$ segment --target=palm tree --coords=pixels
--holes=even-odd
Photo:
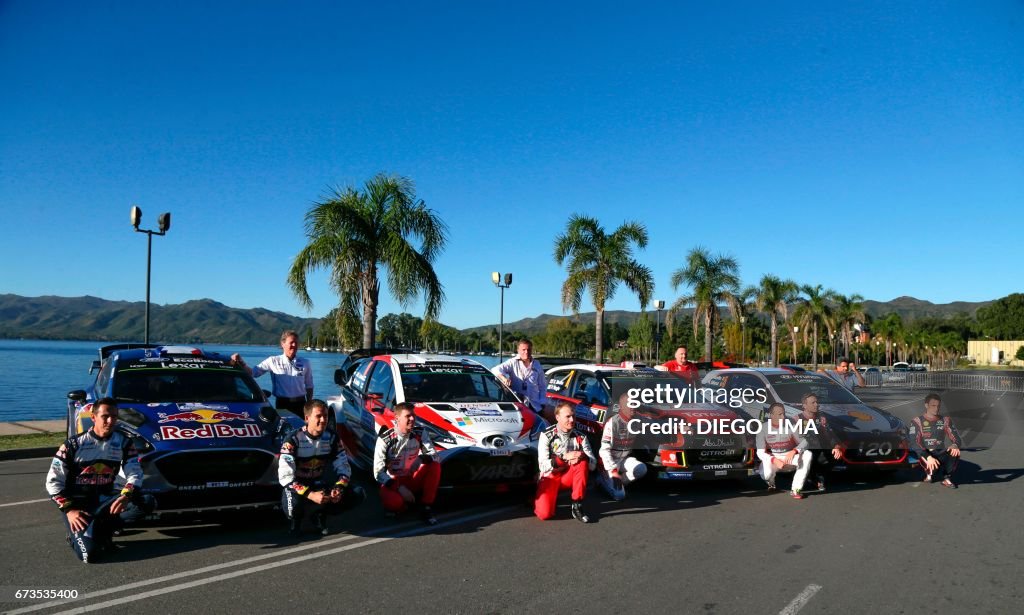
[[[834,319],[836,328],[840,330],[844,346],[844,355],[849,357],[852,340],[852,330],[857,321],[863,321],[866,317],[862,303],[863,297],[857,293],[847,296],[837,293],[832,297],[835,304],[833,308]]]
[[[778,366],[778,326],[777,315],[784,324],[789,321],[788,304],[794,301],[798,288],[797,284],[790,280],[783,280],[771,274],[766,274],[761,279],[758,286],[754,288],[755,293],[754,298],[756,310],[769,315],[771,342],[771,365]]]
[[[738,264],[734,257],[722,255],[712,257],[708,251],[702,247],[697,247],[688,254],[685,267],[679,268],[672,274],[671,283],[674,291],[681,285],[691,286],[692,292],[677,299],[669,310],[666,322],[671,323],[676,312],[689,305],[694,305],[693,324],[695,338],[702,319],[705,327],[705,360],[713,360],[712,344],[715,324],[720,320],[719,305],[723,303],[733,306],[737,301],[736,295],[739,291]]]
[[[648,240],[647,230],[641,223],[627,222],[608,235],[596,219],[574,213],[569,219],[565,233],[556,237],[554,248],[554,259],[561,267],[568,259],[567,270],[568,275],[562,286],[561,297],[563,310],[571,309],[574,314],[579,312],[584,292],[588,291],[596,311],[595,322],[595,363],[601,363],[603,359],[603,319],[606,302],[612,299],[620,283],[638,295],[642,310],[647,306],[654,289],[653,276],[650,269],[633,259],[633,244],[642,249],[646,247]]]
[[[874,321],[873,328],[876,335],[886,340],[886,352],[887,364],[891,365],[896,359],[893,358],[896,352],[898,342],[903,336],[904,330],[902,320],[898,313],[892,312],[881,318]]]
[[[341,305],[362,303],[363,348],[373,348],[380,287],[379,271],[383,269],[390,294],[405,308],[420,292],[425,298],[425,318],[436,319],[444,300],[444,290],[433,268],[433,262],[445,245],[447,230],[446,224],[415,195],[414,184],[409,178],[379,174],[367,181],[362,192],[353,188],[337,189],[326,199],[313,205],[305,216],[305,231],[309,242],[295,258],[288,276],[288,285],[303,306],[309,309],[313,306],[307,290],[307,273],[321,268],[330,269],[330,285],[339,296]],[[410,241],[410,237],[420,240],[419,251]]]
[[[806,285],[801,286],[800,290],[805,296],[800,298],[795,313],[795,317],[801,327],[804,327],[805,335],[809,328],[813,335],[812,355],[813,369],[818,370],[818,339],[819,325],[829,331],[833,329],[833,316],[829,301],[835,300],[835,291],[825,288],[820,284],[814,286]]]

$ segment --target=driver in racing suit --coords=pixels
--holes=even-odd
[[[631,455],[637,437],[628,430],[628,425],[634,414],[634,409],[629,406],[628,395],[624,393],[619,397],[617,413],[604,424],[598,456],[602,466],[598,474],[600,484],[615,501],[622,501],[625,497],[625,485],[642,478],[647,472],[647,466]]]
[[[554,517],[559,490],[572,489],[572,516],[583,523],[589,523],[590,517],[583,511],[582,504],[586,492],[588,472],[596,466],[597,462],[586,436],[574,428],[574,406],[568,402],[560,402],[555,409],[556,424],[542,432],[538,445],[538,459],[540,474],[535,500],[534,512],[542,521]]]
[[[125,522],[136,521],[154,509],[155,500],[150,496],[137,496],[136,492],[142,485],[143,475],[135,445],[130,435],[116,428],[118,413],[117,402],[111,398],[102,398],[93,403],[91,411],[93,428],[66,440],[57,451],[49,469],[45,483],[47,492],[60,509],[68,533],[67,540],[76,556],[84,563],[93,562],[99,552],[113,548],[112,536],[120,531]]]
[[[346,452],[336,432],[327,428],[329,409],[323,400],[315,399],[306,403],[303,410],[306,424],[302,429],[292,432],[282,443],[278,468],[279,483],[283,486],[281,505],[289,524],[289,533],[298,534],[307,509],[311,509],[314,526],[323,536],[328,534],[326,515],[336,515],[361,503],[366,496],[361,487],[350,485],[351,471]]]
[[[925,471],[924,483],[941,478],[944,486],[955,489],[958,485],[951,479],[959,464],[963,442],[960,434],[949,417],[940,415],[941,399],[939,395],[932,393],[925,397],[925,414],[914,418],[911,422],[909,432],[915,451],[919,454],[920,463]],[[948,438],[950,446],[945,446]]]
[[[831,469],[832,459],[838,460],[842,458],[842,448],[839,441],[836,437],[828,416],[819,412],[818,398],[814,393],[808,392],[802,396],[802,412],[795,418],[805,422],[806,430],[800,434],[807,439],[809,449],[813,453],[809,473],[813,472],[817,482],[817,491],[824,492],[826,488],[825,473]]]
[[[772,491],[776,489],[775,476],[781,470],[792,467],[796,468],[791,487],[791,496],[797,500],[805,497],[802,492],[805,480],[811,464],[812,453],[807,449],[809,444],[805,436],[796,433],[785,422],[785,408],[782,403],[772,403],[769,409],[769,417],[762,429],[756,434],[756,452],[761,461],[761,475],[768,485],[768,489]]]
[[[441,478],[441,465],[437,459],[437,453],[429,436],[422,427],[414,426],[415,420],[414,404],[404,401],[394,406],[394,428],[381,432],[375,446],[373,472],[380,486],[380,497],[382,505],[389,514],[403,513],[410,505],[418,504],[421,518],[429,525],[435,525],[437,521],[432,510]]]

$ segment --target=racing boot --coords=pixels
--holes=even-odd
[[[588,515],[584,512],[582,506],[582,502],[578,501],[573,501],[571,507],[572,517],[583,523],[589,523],[590,519]]]
[[[420,508],[420,516],[423,521],[428,525],[432,526],[437,524],[438,522],[436,518],[433,513],[432,508],[428,505],[422,505]]]
[[[297,517],[288,519],[288,534],[291,536],[296,537],[301,534],[301,519]]]
[[[315,529],[323,536],[327,536],[329,532],[326,520],[326,513],[322,512],[318,512],[313,515],[312,519]]]

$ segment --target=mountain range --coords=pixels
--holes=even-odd
[[[91,296],[77,297],[42,296],[35,298],[3,293],[0,297],[0,338],[64,339],[69,340],[142,340],[144,331],[144,302],[111,301]],[[299,317],[262,308],[243,309],[230,307],[211,299],[198,299],[179,304],[151,305],[150,338],[158,341],[276,345],[282,330],[293,329],[303,335],[308,328],[316,331],[321,319]],[[865,312],[874,318],[895,311],[906,321],[924,317],[945,317],[964,312],[973,317],[978,309],[992,301],[937,304],[909,297],[901,297],[885,302],[864,300]],[[566,317],[581,323],[593,322],[594,312],[568,316],[544,314],[503,324],[506,331],[516,331],[531,335],[544,331],[550,320]],[[632,311],[610,310],[605,312],[605,323],[617,322],[628,327],[642,313]],[[468,328],[462,332],[486,332],[499,325],[493,324]]]

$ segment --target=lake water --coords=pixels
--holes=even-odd
[[[0,340],[0,421],[62,419],[66,417],[66,396],[69,391],[86,388],[96,376],[88,373],[92,361],[99,358],[98,347],[116,342],[47,341],[43,340]],[[339,366],[342,356],[337,353],[305,352],[300,350],[300,355],[309,359],[313,367],[315,394],[320,398],[336,395],[339,387],[333,383],[333,371]],[[281,352],[279,346],[232,346],[211,345],[203,346],[204,350],[229,354],[239,352],[248,364],[253,365],[267,357]],[[477,356],[471,358],[489,367],[497,364],[497,357]],[[265,389],[271,389],[270,375],[265,375],[256,381]]]

